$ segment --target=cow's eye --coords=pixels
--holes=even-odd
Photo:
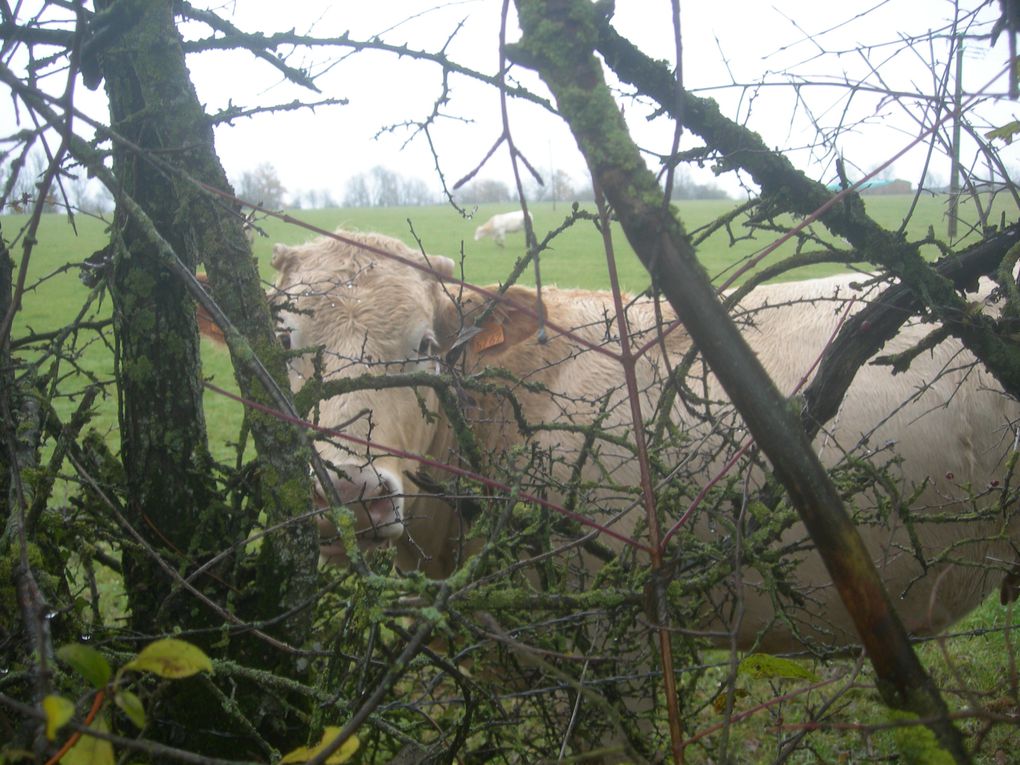
[[[291,350],[291,337],[289,333],[279,333],[277,336],[282,346],[286,350]]]
[[[435,358],[438,354],[438,343],[433,333],[429,331],[423,335],[420,341],[418,349],[418,354],[419,358]]]

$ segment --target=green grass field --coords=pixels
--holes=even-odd
[[[511,234],[504,249],[491,240],[473,241],[474,228],[494,213],[515,209],[514,205],[482,205],[469,221],[447,206],[411,208],[368,208],[293,212],[294,216],[326,230],[342,227],[390,234],[412,244],[416,233],[429,253],[444,254],[462,263],[466,280],[479,284],[494,283],[504,279],[524,249],[524,234]],[[599,289],[608,288],[609,280],[600,235],[591,222],[579,221],[555,239],[540,259],[543,284]],[[751,237],[749,230],[738,222],[731,227],[736,241],[720,231],[698,246],[699,259],[713,278],[772,243],[774,236],[759,233]],[[737,203],[730,200],[682,201],[676,206],[688,232],[696,239],[701,228],[733,210]],[[614,246],[622,287],[637,292],[649,286],[649,278],[618,226],[614,226]],[[945,230],[945,197],[922,196],[905,232],[910,239],[922,239],[931,227],[937,232]],[[298,243],[313,237],[312,233],[276,220],[269,220],[260,224],[269,237],[260,237],[255,244],[256,255],[265,267],[273,242]],[[910,196],[867,197],[868,212],[881,224],[897,230],[912,200]],[[530,206],[539,239],[570,218],[570,205],[546,203]],[[798,279],[833,273],[833,266],[812,266],[792,272],[783,278]],[[794,244],[786,243],[763,262],[772,263],[795,252]],[[823,228],[816,225],[812,229],[827,241]],[[531,271],[522,278],[522,282],[533,284]],[[589,203],[581,207],[594,213],[594,206]],[[263,277],[271,278],[270,270],[263,269]]]

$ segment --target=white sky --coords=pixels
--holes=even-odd
[[[867,69],[873,64],[888,87],[907,92],[932,92],[931,56],[944,65],[945,49],[920,47],[915,55],[900,39],[944,26],[955,6],[942,0],[866,0],[836,5],[816,0],[715,0],[681,0],[685,87],[718,100],[725,114],[759,131],[769,145],[786,149],[796,164],[818,179],[833,181],[832,154],[802,148],[818,143],[811,121],[826,129],[870,117],[869,122],[832,140],[829,145],[847,157],[849,165],[869,170],[906,145],[919,131],[909,108],[861,91],[848,101],[848,89],[807,85],[796,91],[788,85],[749,90],[732,85],[867,78],[876,87],[880,80]],[[232,179],[262,162],[273,163],[289,192],[326,188],[340,201],[348,178],[377,164],[422,179],[438,190],[434,163],[423,138],[402,127],[375,137],[381,129],[428,116],[441,89],[441,70],[434,64],[373,52],[350,55],[344,48],[295,52],[281,47],[290,65],[328,71],[319,81],[321,96],[285,82],[274,68],[244,52],[195,54],[188,61],[200,96],[211,113],[228,105],[282,104],[298,98],[347,98],[349,105],[260,116],[217,128],[217,149]],[[207,3],[243,30],[266,33],[292,30],[325,38],[349,34],[358,41],[377,34],[387,42],[434,51],[464,22],[445,49],[449,59],[490,74],[497,70],[500,1],[494,0],[392,0],[328,2],[324,0],[248,0]],[[450,75],[450,99],[432,133],[443,170],[451,183],[475,167],[501,132],[498,92],[459,75]],[[517,145],[542,173],[561,167],[580,184],[587,178],[583,163],[563,123],[541,109],[526,103],[511,104],[510,125]],[[673,60],[674,46],[670,0],[618,0],[614,26],[655,58]],[[966,91],[980,89],[1004,65],[1008,50],[1004,36],[992,50],[986,41],[970,41],[964,68]],[[649,105],[619,97],[635,138],[643,147],[666,153],[673,135],[670,123],[648,123]],[[979,108],[991,125],[1016,118],[1017,104],[993,97]],[[924,156],[924,145],[895,164],[895,174],[917,183]],[[511,178],[505,151],[491,158],[478,177]],[[102,99],[92,93],[78,102],[97,118],[105,115]],[[540,94],[548,94],[533,73],[515,68],[512,74]],[[948,160],[939,156],[932,168],[943,184],[949,176]],[[999,6],[992,2],[978,16],[987,23],[995,19]],[[13,118],[7,106],[0,114],[0,128],[7,134]],[[860,45],[880,45],[867,62],[856,50]],[[196,24],[184,31],[189,38],[207,36],[206,28]],[[716,181],[732,192],[739,191],[733,176]],[[699,182],[715,180],[708,169],[692,173]],[[1007,86],[1001,77],[991,90],[1002,95]],[[1008,164],[1016,151],[1011,148],[1004,152]],[[519,35],[511,20],[511,40]],[[683,147],[698,145],[688,136]]]

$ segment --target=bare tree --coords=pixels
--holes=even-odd
[[[888,447],[862,443],[849,453],[836,482],[817,464],[810,442],[834,418],[855,371],[911,316],[932,322],[923,345],[889,361],[901,366],[952,334],[1015,396],[1020,393],[1019,295],[1012,275],[1020,235],[988,201],[988,188],[1020,209],[1020,197],[994,143],[1013,135],[982,115],[993,93],[975,92],[964,109],[943,63],[963,36],[1018,31],[1009,7],[957,6],[949,25],[918,35],[890,34],[888,46],[825,51],[822,34],[813,41],[820,55],[867,62],[841,81],[792,75],[729,83],[743,97],[731,114],[684,83],[679,3],[661,23],[675,32],[672,64],[653,57],[622,36],[611,5],[586,0],[517,0],[520,43],[508,45],[509,16],[492,44],[501,56],[488,72],[454,59],[460,19],[423,49],[390,32],[358,38],[325,22],[308,33],[241,28],[221,6],[148,0],[4,7],[1,76],[23,120],[5,145],[4,203],[18,199],[29,220],[0,245],[0,627],[6,729],[16,749],[55,759],[60,747],[74,744],[66,726],[54,742],[59,712],[88,735],[114,731],[113,746],[160,761],[264,760],[322,739],[310,762],[359,743],[363,761],[533,761],[583,755],[584,746],[643,762],[704,749],[706,760],[732,761],[741,718],[758,727],[768,712],[795,702],[770,687],[768,698],[739,710],[738,683],[775,669],[747,668],[735,649],[723,667],[702,660],[696,623],[709,611],[740,620],[740,597],[716,598],[755,566],[775,602],[777,619],[794,623],[812,593],[791,591],[788,572],[807,547],[818,547],[854,618],[878,679],[876,686],[913,738],[909,743],[963,763],[1000,730],[1015,736],[1016,670],[1007,656],[993,688],[967,686],[955,718],[970,717],[984,727],[964,742],[842,510],[845,498],[872,491],[884,500],[885,519],[913,523],[909,501],[888,490],[890,474],[864,460]],[[404,131],[433,155],[439,185],[460,205],[577,196],[566,170],[543,179],[529,156],[514,104],[571,129],[593,182],[594,211],[577,205],[552,230],[527,229],[527,253],[499,280],[505,292],[528,267],[540,286],[542,262],[560,235],[592,220],[612,263],[612,219],[620,224],[651,278],[650,294],[673,307],[697,345],[684,358],[668,359],[669,398],[710,411],[703,359],[723,383],[739,412],[713,422],[711,454],[670,418],[671,404],[633,419],[625,435],[585,423],[580,452],[568,458],[548,444],[589,401],[557,400],[564,417],[530,422],[524,401],[550,394],[532,379],[508,379],[506,369],[466,375],[456,366],[457,347],[435,361],[440,372],[322,379],[323,351],[293,402],[286,361],[243,227],[240,201],[234,197],[213,143],[212,125],[344,102],[332,74],[367,51],[434,73],[435,103],[382,131]],[[355,543],[351,518],[336,496],[320,496],[343,538],[351,567],[317,569],[312,493],[330,494],[333,484],[298,415],[317,422],[321,400],[380,385],[412,388],[424,419],[449,422],[455,445],[439,454],[421,454],[422,472],[405,477],[473,527],[482,551],[444,582],[393,573],[391,550]],[[747,278],[740,290],[806,264],[867,264],[868,277],[893,285],[835,336],[811,381],[792,402],[773,388],[717,297],[718,288]],[[871,218],[853,186],[866,166],[887,173],[895,156],[879,165],[840,152],[841,138],[900,110],[931,156],[956,151],[954,121],[974,150],[963,164],[963,191],[978,210],[971,241],[944,241],[933,232],[912,235]],[[83,168],[105,186],[117,205],[106,243],[98,253],[70,251],[45,277],[34,274],[42,212],[54,199],[78,200],[84,189],[68,175]],[[186,65],[187,57],[225,49],[251,57],[253,75],[268,72],[309,94],[302,102],[235,104],[212,116],[201,106]],[[844,701],[862,682],[858,667],[837,664],[795,716],[775,719],[776,743],[766,760],[786,762],[818,729],[850,727],[870,750],[884,725],[838,717]],[[204,394],[229,395],[204,370],[194,318],[195,303],[213,314],[224,329],[245,418],[232,438],[237,457],[223,465],[211,455]],[[780,87],[814,129],[812,178],[747,126],[751,107]],[[581,523],[597,488],[633,498],[646,510],[647,566],[633,552],[614,553]],[[176,637],[215,658],[215,673],[170,684],[113,672],[152,639]],[[750,192],[745,202],[701,230],[689,233],[673,205],[703,165],[733,176]],[[476,166],[450,184],[450,167],[462,168],[465,147],[438,141],[443,128],[472,119],[456,85],[485,85],[500,113]],[[428,184],[378,165],[347,183],[345,206],[428,205]],[[793,255],[764,262],[772,244],[713,284],[696,256],[706,237],[794,241]],[[471,422],[479,399],[499,397],[522,442],[496,454],[480,454]],[[34,328],[46,283],[80,265],[79,303],[55,331]],[[660,528],[680,507],[709,503],[717,533],[667,554]],[[583,468],[599,466],[606,445],[628,451],[644,468],[641,486],[591,485]],[[1005,485],[971,487],[976,515],[1001,518],[1003,530],[1016,507],[1015,450],[1004,467]],[[286,192],[269,161],[243,175],[237,195],[272,215]],[[1006,300],[1001,314],[983,313],[960,294],[981,276],[992,276]],[[929,60],[930,93],[888,82],[904,58]],[[718,458],[772,477],[753,488],[735,472],[700,485],[703,466]],[[82,88],[104,87],[110,119],[95,123],[75,102]],[[99,399],[115,398],[116,439],[88,432]],[[808,92],[841,89],[853,103],[819,109]],[[665,146],[633,139],[645,117],[664,129]],[[505,182],[485,180],[499,148],[509,157]],[[462,308],[477,300],[474,286],[444,285]],[[535,330],[541,337],[577,328],[547,327],[538,288]],[[812,538],[789,541],[784,534],[800,513]],[[106,583],[124,588],[124,613],[114,610]],[[861,116],[851,107],[874,94],[875,112]],[[549,510],[548,493],[565,496],[563,514]],[[1016,595],[1016,574],[1006,574],[1002,597]],[[329,194],[310,192],[301,201],[326,205]],[[745,428],[761,453],[743,450]],[[98,347],[112,374],[87,354]]]
[[[435,193],[433,193],[425,182],[421,178],[405,177],[401,183],[401,204],[407,206],[417,206],[434,204],[438,201]]]
[[[503,203],[512,201],[513,197],[506,183],[493,179],[477,179],[465,185],[459,189],[457,196],[460,202],[464,204]]]
[[[240,198],[253,202],[270,209],[281,209],[285,203],[286,190],[279,178],[276,169],[271,163],[266,162],[260,164],[252,170],[243,173],[237,185],[237,193]]]
[[[400,178],[395,172],[381,166],[375,166],[370,172],[373,190],[373,205],[380,207],[392,207],[401,205]]]
[[[295,206],[306,209],[313,209],[313,210],[337,207],[338,205],[328,189],[313,189],[302,193],[295,194],[295,198],[297,203]]]
[[[26,150],[12,161],[9,168],[5,168],[0,178],[5,206],[16,212],[22,212],[29,208],[32,201],[37,198],[39,189],[38,185],[43,177],[46,163],[43,158],[38,152]],[[46,211],[52,211],[53,206],[51,198],[45,204]]]
[[[99,388],[78,391],[85,398],[52,470],[67,459],[80,484],[83,518],[104,516],[122,536],[115,544],[130,606],[130,622],[138,634],[161,635],[174,629],[197,630],[270,619],[276,636],[234,641],[231,651],[239,659],[267,669],[294,661],[262,644],[302,643],[311,623],[307,612],[281,613],[282,603],[305,601],[314,589],[315,544],[310,522],[297,520],[307,509],[307,457],[301,434],[269,417],[250,418],[255,443],[288,442],[277,463],[256,481],[266,490],[257,502],[268,521],[284,527],[248,565],[238,565],[232,543],[250,533],[252,517],[224,511],[230,505],[215,475],[207,444],[193,300],[205,296],[192,274],[199,260],[204,261],[219,299],[249,340],[234,331],[227,336],[236,351],[254,362],[236,366],[238,385],[247,397],[287,406],[276,381],[285,379],[282,359],[236,206],[210,190],[230,189],[213,149],[211,127],[189,80],[171,2],[134,5],[99,3],[95,15],[45,8],[67,32],[62,62],[70,61],[69,82],[74,82],[81,38],[71,30],[92,23],[98,40],[81,63],[85,84],[105,83],[111,115],[101,134],[113,145],[113,170],[107,168],[102,154],[68,129],[75,115],[73,101],[57,101],[4,67],[1,76],[39,125],[65,126],[33,201],[37,211],[53,191],[61,164],[71,158],[100,178],[117,200],[116,220],[109,246],[92,260],[91,284],[98,273],[112,296],[120,445],[117,458],[101,440],[77,440]],[[26,493],[21,472],[38,460],[47,433],[39,426],[19,448],[19,462],[4,462],[13,498],[7,520],[18,519],[18,534],[3,537],[4,550],[23,556],[17,578],[25,592],[20,611],[25,627],[33,624],[43,603],[66,598],[58,589],[38,590],[25,545],[35,535],[48,492]],[[39,384],[31,368],[57,368],[66,355],[72,365],[77,354],[62,347],[73,326],[61,332],[57,346],[47,346],[49,338],[19,337],[26,347],[49,347],[27,370],[7,355],[3,367],[13,371],[13,385],[5,387],[5,423],[38,416],[22,409]],[[181,696],[171,692],[154,720],[154,735],[170,741],[176,726],[196,714],[210,721],[222,717],[216,696],[193,689]],[[25,235],[25,250],[0,336],[9,355],[12,318],[20,301],[39,219],[34,216]],[[49,632],[30,631],[30,640],[11,643],[12,655],[54,657]],[[261,605],[249,599],[226,608],[225,592],[239,592],[257,577],[276,593]],[[88,629],[69,611],[60,639]],[[49,674],[41,674],[32,700],[48,693]],[[199,734],[190,746],[214,748],[216,739]],[[18,44],[34,45],[28,18],[26,24]],[[65,560],[51,537],[49,561]],[[276,376],[275,380],[254,357],[250,342]],[[109,322],[81,323],[92,327],[107,336]],[[221,719],[222,731],[239,722]]]
[[[344,197],[344,207],[379,207],[416,206],[433,204],[437,201],[436,196],[420,178],[407,177],[381,166],[376,166],[367,174],[358,172],[348,180]]]
[[[358,173],[348,181],[343,199],[343,203],[345,207],[368,207],[372,205],[372,197],[368,182],[366,175],[362,173]]]

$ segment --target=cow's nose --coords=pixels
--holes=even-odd
[[[381,541],[398,539],[403,533],[404,529],[401,514],[401,506],[399,502],[399,496],[391,490],[386,490],[380,486],[380,495],[373,498],[366,497],[361,500],[360,504],[364,507],[370,526],[365,532],[371,539]]]
[[[379,542],[398,539],[405,531],[402,520],[403,498],[403,486],[399,478],[384,468],[368,467],[344,467],[334,477],[334,483],[342,499],[355,513],[358,519],[358,534],[360,539],[372,542]]]

